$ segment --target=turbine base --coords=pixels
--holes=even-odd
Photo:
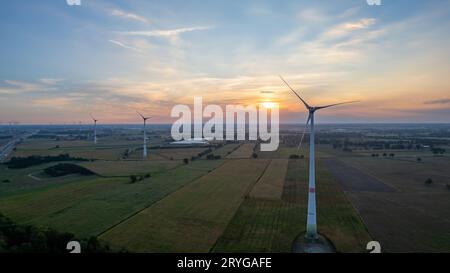
[[[335,253],[336,251],[334,246],[332,242],[327,238],[323,235],[319,234],[318,233],[316,238],[311,238],[307,237],[305,233],[298,236],[293,242],[292,251],[294,253]]]

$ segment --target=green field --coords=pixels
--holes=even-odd
[[[162,161],[139,160],[135,161],[127,160],[129,161],[103,161],[83,162],[78,164],[83,166],[102,176],[108,176],[106,177],[117,176],[144,175],[150,173],[158,173],[166,171],[176,167],[183,163],[180,161],[172,161],[168,160]]]
[[[0,211],[20,223],[28,223],[40,226],[49,226],[62,231],[72,232],[79,236],[89,236],[98,234],[157,201],[174,191],[203,175],[223,163],[219,161],[199,161],[192,164],[178,167],[163,173],[158,173],[147,179],[131,184],[128,178],[90,178],[54,186],[49,188],[46,187],[23,192],[0,199]]]

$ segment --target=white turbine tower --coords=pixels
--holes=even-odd
[[[143,159],[147,159],[147,144],[146,127],[146,121],[152,117],[145,117],[140,113],[137,111],[136,111],[141,117],[143,120],[143,153]]]
[[[97,133],[96,128],[97,130],[97,124],[98,120],[96,119],[91,115],[90,115],[92,119],[94,122],[94,144],[97,144]]]
[[[303,140],[308,124],[311,123],[310,128],[310,136],[309,177],[308,204],[306,235],[306,239],[318,239],[317,229],[316,214],[316,205],[315,182],[315,140],[314,115],[316,111],[322,109],[344,104],[353,103],[358,101],[353,101],[345,102],[323,106],[319,106],[317,107],[311,106],[280,76],[281,79],[289,88],[301,101],[309,112],[308,118],[298,147],[299,149]]]

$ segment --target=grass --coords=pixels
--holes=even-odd
[[[19,192],[25,192],[30,190],[34,190],[42,188],[47,188],[53,186],[61,185],[67,183],[80,180],[80,176],[74,175],[57,178],[41,177],[42,170],[46,168],[57,164],[57,162],[49,163],[22,169],[9,169],[4,165],[0,165],[0,198],[15,194]],[[73,162],[74,164],[79,163],[77,162]],[[34,176],[35,178],[31,177]]]
[[[268,160],[235,160],[227,162],[219,168],[182,188],[102,235],[101,238],[107,241],[114,246],[122,246],[134,252],[208,252],[222,233],[240,205],[249,189],[256,181],[268,164]]]

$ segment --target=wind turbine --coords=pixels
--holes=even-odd
[[[92,119],[94,122],[94,144],[97,144],[97,138],[96,129],[98,120],[96,119],[91,115],[90,115]]]
[[[308,212],[307,217],[306,238],[309,239],[318,239],[317,229],[316,214],[316,205],[315,182],[315,148],[314,144],[315,140],[314,138],[315,134],[314,127],[314,115],[316,111],[322,109],[340,105],[345,104],[357,102],[358,101],[351,101],[322,106],[315,107],[308,104],[280,75],[281,79],[289,88],[301,101],[309,113],[300,142],[298,148],[299,149],[304,137],[307,127],[310,122],[310,148],[309,179],[308,202]]]
[[[143,146],[143,159],[146,159],[147,157],[147,145],[146,128],[146,121],[152,117],[145,117],[140,113],[137,111],[136,111],[141,117],[143,120],[143,141],[144,139]]]

